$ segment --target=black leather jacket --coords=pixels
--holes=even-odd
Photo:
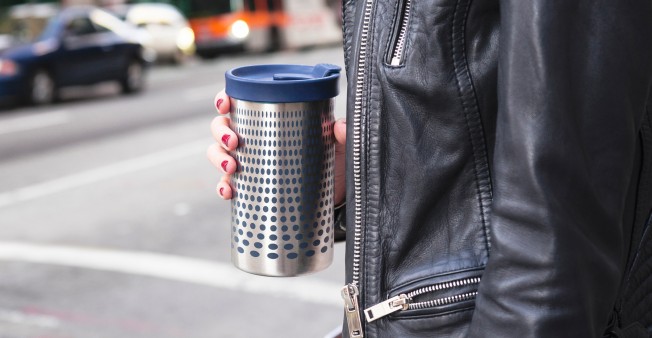
[[[375,337],[594,337],[611,336],[645,337],[652,333],[652,228],[648,225],[652,208],[652,116],[648,113],[652,80],[652,1],[618,0],[344,0],[345,57],[349,86],[347,129],[347,286],[343,290],[346,306],[345,336]]]

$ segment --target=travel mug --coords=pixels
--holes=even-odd
[[[231,207],[231,254],[233,265],[244,271],[265,276],[296,276],[320,271],[331,264],[333,256],[334,215],[333,210],[334,164],[333,105],[337,95],[340,67],[327,64],[313,66],[295,65],[258,65],[236,68],[226,72],[226,92],[231,98],[231,127],[239,137],[238,147],[232,155],[239,165],[231,180],[233,195]]]

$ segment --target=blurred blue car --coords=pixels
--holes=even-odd
[[[16,99],[33,104],[47,104],[58,100],[60,88],[67,86],[88,85],[106,81],[118,81],[123,93],[134,93],[143,89],[145,70],[148,63],[147,53],[142,46],[140,33],[113,15],[96,7],[88,6],[68,7],[60,10],[50,4],[30,5],[13,6],[9,12],[8,24],[3,25],[7,31],[5,35],[0,35],[0,100],[9,99]]]

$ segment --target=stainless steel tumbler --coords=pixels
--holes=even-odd
[[[334,216],[333,212],[334,162],[333,110],[334,98],[338,93],[339,67],[325,64],[313,66],[289,65],[264,65],[236,68],[226,73],[226,92],[231,98],[231,126],[238,136],[239,144],[233,155],[238,163],[238,168],[230,181],[233,191],[231,223],[231,255],[233,264],[240,269],[255,274],[270,276],[295,276],[319,271],[331,265],[333,254]]]

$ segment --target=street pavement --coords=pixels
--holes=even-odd
[[[313,64],[327,62],[343,66],[341,47],[258,55],[231,55],[208,61],[195,60],[181,67],[157,66],[149,71],[147,89],[139,95],[121,96],[114,84],[66,90],[64,102],[50,106],[6,108],[0,112],[0,338],[128,338],[301,337],[321,337],[342,323],[342,304],[338,291],[344,280],[344,245],[336,243],[334,264],[324,271],[312,275],[292,278],[272,278],[250,275],[232,267],[230,261],[230,203],[221,200],[214,192],[220,174],[206,159],[205,150],[213,141],[208,127],[215,114],[212,101],[214,94],[224,86],[224,72],[232,67],[261,63],[290,63]],[[344,79],[342,75],[342,93],[336,101],[336,117],[344,116]]]

